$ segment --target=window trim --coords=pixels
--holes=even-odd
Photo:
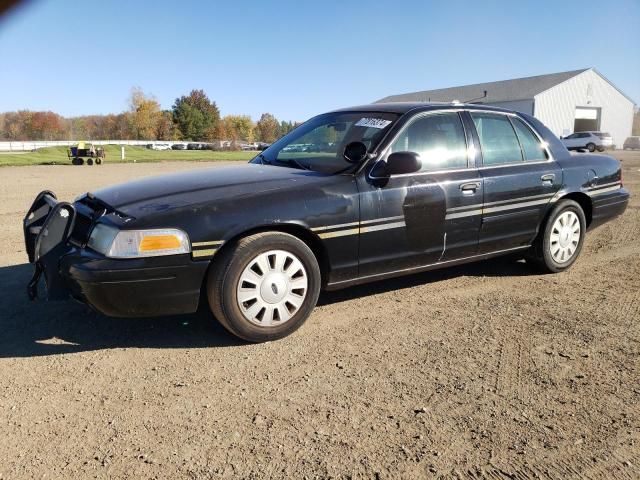
[[[470,141],[470,137],[462,115],[465,109],[450,109],[443,109],[423,111],[411,116],[393,136],[384,148],[378,153],[377,158],[367,173],[367,177],[372,180],[380,180],[384,179],[436,174],[462,171],[477,170],[476,160],[478,156],[474,144]],[[467,167],[445,169],[447,168],[403,174],[396,174],[386,177],[379,177],[371,175],[371,173],[379,162],[385,162],[388,157],[390,149],[395,142],[413,122],[428,116],[448,113],[455,113],[460,121],[465,139],[467,156]]]
[[[366,173],[366,177],[371,180],[383,180],[387,179],[445,173],[451,173],[475,170],[479,171],[497,168],[513,167],[520,165],[526,166],[540,164],[549,164],[556,161],[547,141],[543,138],[527,119],[515,112],[476,108],[441,108],[416,113],[407,120],[397,132],[393,133],[389,131],[377,147],[386,144],[383,149],[379,151],[374,151],[376,160],[372,163],[364,161],[361,168],[353,173],[358,174],[370,164],[371,166]],[[448,112],[457,112],[461,119],[467,140],[468,158],[468,164],[467,168],[445,170],[437,170],[425,172],[418,172],[406,174],[392,175],[388,177],[376,177],[371,174],[378,162],[385,161],[389,149],[398,136],[403,132],[405,127],[415,118],[421,116]],[[479,137],[474,125],[467,127],[462,116],[466,111],[470,118],[472,112],[492,113],[509,117],[514,116],[523,122],[534,134],[547,154],[547,160],[527,162],[523,161],[515,163],[492,165],[485,165],[480,143],[476,146],[468,129],[472,128],[479,141]],[[416,111],[412,109],[404,114],[408,115]],[[390,140],[387,142],[389,136],[391,136]]]
[[[526,119],[514,112],[504,112],[492,110],[474,109],[470,109],[466,111],[470,114],[473,112],[492,113],[498,115],[503,115],[509,117],[515,116],[525,124],[534,134],[538,139],[540,143],[547,155],[547,160],[526,162],[526,161],[508,163],[493,165],[484,165],[484,158],[481,154],[482,161],[482,165],[477,166],[478,170],[518,166],[519,165],[528,165],[545,164],[554,162],[555,160],[547,142],[544,139],[530,123]],[[481,145],[479,145],[480,151],[482,153]],[[476,135],[479,137],[476,129]]]
[[[520,145],[523,162],[528,164],[532,164],[537,162],[541,162],[543,160],[536,160],[528,161],[526,158],[525,149],[522,140],[519,135],[516,126],[515,122],[516,120],[520,121],[523,125],[525,129],[532,133],[534,137],[538,140],[538,144],[542,149],[544,155],[548,158],[548,154],[543,144],[536,136],[532,129],[518,117],[508,117]]]
[[[525,162],[524,152],[521,143],[514,126],[510,118],[506,115],[502,115],[501,112],[479,112],[486,115],[488,114],[496,117],[500,117],[504,118],[509,125],[516,139],[519,149],[521,156],[521,160],[512,162],[505,162],[493,164],[486,165],[486,167],[499,167],[505,165],[519,165]],[[469,112],[475,129],[478,137],[480,149],[482,153],[482,160],[483,168],[485,165],[485,157],[482,144],[482,139],[475,124],[473,117],[473,112]]]

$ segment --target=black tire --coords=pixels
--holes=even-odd
[[[593,143],[588,143],[586,146],[587,150],[590,152],[594,152],[596,149],[596,145]]]
[[[603,152],[605,151],[605,147],[600,146],[598,147],[597,148],[598,152]]]
[[[102,163],[102,159],[100,158],[96,158],[95,162],[97,166],[98,165],[101,165]]]
[[[584,241],[586,230],[586,218],[581,206],[577,202],[567,199],[565,200],[560,200],[552,210],[539,234],[526,257],[528,262],[532,263],[545,273],[557,273],[569,269],[577,259],[581,251]],[[572,255],[565,262],[559,262],[554,259],[551,250],[552,243],[551,234],[557,219],[566,212],[573,212],[577,216],[580,226],[580,234],[578,243]]]
[[[310,315],[317,302],[321,286],[321,275],[317,260],[309,247],[297,237],[281,232],[262,232],[240,239],[237,243],[222,250],[209,271],[206,288],[209,305],[214,316],[229,332],[249,342],[262,342],[274,340],[287,336],[299,328]],[[292,254],[303,264],[307,279],[306,296],[298,309],[288,321],[271,326],[260,326],[245,318],[240,308],[236,292],[241,276],[246,267],[259,255],[273,250],[282,250]]]
[[[92,158],[88,158],[87,161],[87,165],[92,166],[94,164],[94,160]]]
[[[77,166],[79,165],[83,165],[84,162],[82,158],[76,157],[74,157],[72,161],[72,164]]]

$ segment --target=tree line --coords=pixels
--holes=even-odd
[[[241,142],[260,142],[271,143],[297,126],[298,122],[280,121],[271,113],[263,113],[258,121],[254,122],[249,115],[229,115],[222,117],[216,103],[210,99],[203,90],[194,89],[189,94],[177,98],[170,110],[162,110],[160,104],[154,96],[145,94],[139,87],[133,87],[128,100],[129,109],[118,114],[90,115],[66,118],[54,112],[24,110],[0,113],[0,140],[11,141],[44,140],[89,140],[94,139],[137,140],[192,141],[210,142],[223,140],[237,144]]]

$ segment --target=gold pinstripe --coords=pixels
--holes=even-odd
[[[318,234],[321,239],[326,239],[338,237],[351,235],[358,234],[360,230],[359,228],[350,228],[352,229],[341,230],[330,232],[322,233]]]
[[[195,258],[200,257],[213,256],[217,250],[218,249],[204,249],[202,250],[196,250],[192,251],[192,256]]]
[[[224,242],[222,241],[206,241],[204,242],[194,242],[192,243],[192,247],[198,247],[211,246],[220,245]]]

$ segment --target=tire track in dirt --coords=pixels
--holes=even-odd
[[[497,365],[496,366],[495,393],[507,399],[515,399],[526,401],[526,396],[522,390],[522,366],[523,362],[522,355],[522,324],[519,322],[509,324],[500,341]]]

